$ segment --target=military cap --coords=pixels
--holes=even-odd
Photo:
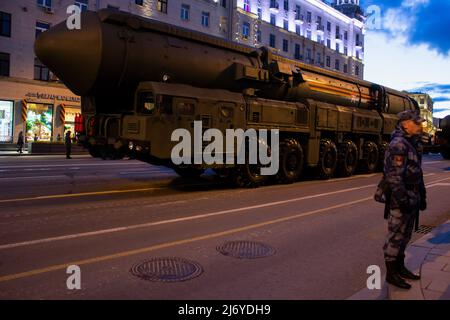
[[[421,123],[425,121],[421,116],[419,111],[413,110],[407,110],[397,114],[400,123],[401,122],[411,120],[417,123]]]

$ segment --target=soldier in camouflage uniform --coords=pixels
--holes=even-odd
[[[426,209],[426,193],[421,165],[422,159],[421,149],[419,145],[423,121],[418,112],[410,110],[399,114],[398,126],[392,135],[392,140],[386,153],[384,171],[385,180],[389,191],[389,200],[387,204],[390,208],[390,213],[388,219],[388,235],[383,249],[387,268],[386,282],[401,288],[408,289],[412,286],[403,279],[419,280],[420,276],[414,274],[405,267],[404,263],[406,247],[411,238],[415,222],[419,212]]]

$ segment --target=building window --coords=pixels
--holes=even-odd
[[[88,10],[88,0],[76,0],[75,3],[75,5],[79,7],[81,10],[83,12]]]
[[[348,73],[348,65],[346,64],[345,63],[343,67],[344,73]]]
[[[318,43],[322,43],[322,39],[321,35],[317,35],[317,41]]]
[[[257,8],[257,15],[259,20],[263,19],[262,18],[262,8],[258,7],[260,8]]]
[[[307,22],[310,23],[312,22],[312,13],[308,11],[307,14]]]
[[[11,37],[11,14],[4,12],[0,12],[0,36]]]
[[[331,49],[331,40],[329,39],[327,39],[327,47]]]
[[[143,0],[135,0],[135,4],[138,5],[143,6]]]
[[[256,32],[257,36],[257,42],[261,42],[262,40],[262,35],[261,30],[257,30],[257,34]]]
[[[9,77],[10,75],[10,54],[8,53],[0,53],[0,76],[5,76]]]
[[[158,0],[157,5],[157,9],[158,11],[163,13],[167,13],[167,10],[168,0]]]
[[[302,59],[301,58],[301,52],[300,54],[301,49],[300,44],[295,44],[294,54],[294,58],[298,60]]]
[[[301,30],[300,25],[297,25],[296,23],[296,34],[300,36],[301,34]]]
[[[355,75],[358,76],[359,76],[359,66],[355,66]]]
[[[288,48],[288,40],[284,39],[283,40],[283,50],[284,52],[288,52],[289,51]]]
[[[310,30],[307,30],[307,38],[310,39],[312,38],[312,34]]]
[[[287,19],[284,19],[283,24],[283,28],[286,30],[290,29],[289,28],[289,24]]]
[[[202,12],[202,21],[201,19],[202,26],[207,27],[209,27],[209,23],[210,13],[208,12]]]
[[[348,33],[346,30],[344,33],[344,40],[348,40]]]
[[[340,34],[340,27],[338,26],[337,25],[335,30],[336,34],[336,39]]]
[[[289,1],[288,0],[284,0],[284,10],[287,11],[289,10]]]
[[[335,68],[336,70],[340,70],[340,63],[339,59],[336,59],[335,62]]]
[[[37,5],[42,7],[51,8],[52,6],[52,1],[50,0],[37,0]]]
[[[348,47],[346,46],[344,46],[344,54],[347,55],[348,55]]]
[[[300,20],[301,16],[301,6],[297,5],[296,4],[295,16],[295,20]]]
[[[359,51],[356,51],[356,58],[359,59],[360,59]]]
[[[251,11],[250,8],[250,0],[244,0],[243,7],[243,8],[245,12],[249,12]]]
[[[321,53],[317,53],[317,63],[320,64],[323,62],[320,60],[322,60],[321,57]]]
[[[184,20],[189,20],[189,14],[190,6],[185,4],[182,4],[181,7],[181,19]]]
[[[307,63],[311,63],[312,61],[312,51],[309,47],[306,51],[306,57]]]
[[[41,62],[40,62],[38,58],[35,58],[34,71],[34,79],[36,80],[45,81],[49,81],[50,79],[50,73],[48,68]]]
[[[339,43],[336,43],[336,51],[340,53],[340,47]]]
[[[14,101],[0,100],[0,143],[13,143],[13,113]]]
[[[326,66],[330,68],[331,66],[331,60],[330,56],[327,56],[326,59]]]
[[[329,22],[327,22],[327,31],[331,32],[331,23]]]
[[[276,16],[275,14],[271,14],[270,17],[270,24],[274,26],[276,25]]]
[[[226,8],[226,2],[227,4],[226,0],[221,0],[221,6],[225,8]]]
[[[35,36],[36,38],[38,37],[40,33],[47,31],[50,27],[50,24],[37,21],[39,22],[36,22]]]
[[[269,42],[269,46],[273,48],[276,48],[276,38],[274,34],[270,34]]]
[[[242,37],[245,39],[248,39],[250,35],[250,24],[248,22],[244,22],[243,25],[242,33]]]

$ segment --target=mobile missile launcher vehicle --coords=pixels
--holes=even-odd
[[[369,82],[309,65],[274,54],[269,48],[253,48],[168,24],[113,10],[81,13],[81,30],[68,30],[64,22],[41,34],[35,44],[36,55],[75,93],[82,96],[83,129],[80,138],[93,156],[109,153],[120,157],[127,154],[149,163],[169,166],[182,176],[198,176],[207,168],[212,168],[222,175],[229,175],[239,186],[258,186],[271,177],[261,175],[255,165],[248,163],[232,165],[218,164],[175,165],[171,159],[171,151],[177,142],[171,141],[172,132],[178,128],[184,128],[194,135],[194,121],[201,121],[202,129],[215,128],[223,132],[228,129],[279,129],[279,171],[273,178],[280,183],[290,183],[298,180],[305,167],[315,168],[321,178],[353,175],[355,171],[371,173],[380,168],[392,132],[396,125],[398,112],[418,108],[417,104],[404,93]]]

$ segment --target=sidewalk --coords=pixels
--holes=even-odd
[[[421,273],[421,280],[417,281],[408,281],[413,287],[409,290],[403,290],[389,285],[388,292],[388,298],[391,300],[450,300],[450,220],[434,229],[430,233],[418,240],[408,247],[406,254],[406,265],[411,271]]]

